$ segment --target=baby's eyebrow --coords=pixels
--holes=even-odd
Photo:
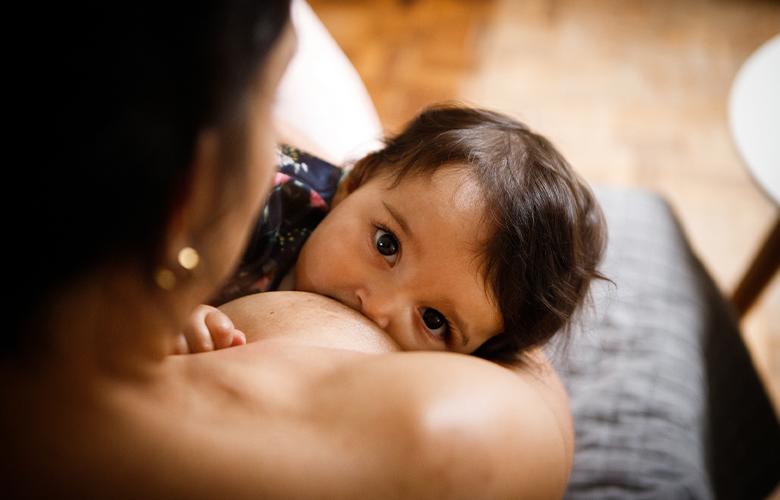
[[[401,228],[404,232],[408,239],[414,239],[414,236],[411,230],[407,220],[403,215],[385,201],[382,201],[382,203],[386,209],[393,218]]]

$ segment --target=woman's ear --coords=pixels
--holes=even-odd
[[[220,176],[220,143],[218,133],[212,129],[203,132],[198,136],[191,165],[180,185],[175,187],[177,191],[169,213],[166,226],[164,246],[165,258],[175,255],[183,246],[194,246],[201,238],[203,229],[209,225],[219,211],[219,203],[221,202],[220,189],[224,184]]]

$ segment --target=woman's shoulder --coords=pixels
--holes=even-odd
[[[275,292],[241,299],[225,306],[228,314],[251,338],[273,340],[277,332],[285,332],[283,343],[288,350],[294,345],[327,349],[314,356],[295,350],[299,364],[287,371],[294,378],[306,378],[298,398],[299,404],[317,414],[330,436],[341,435],[345,441],[359,438],[365,451],[377,446],[370,456],[383,458],[384,468],[426,479],[437,488],[455,484],[462,493],[472,486],[475,497],[491,490],[495,496],[550,497],[561,496],[569,475],[573,451],[573,434],[567,396],[554,370],[540,351],[528,355],[530,362],[513,370],[472,356],[435,352],[400,352],[372,322],[339,303],[325,297],[297,292]],[[357,350],[363,355],[335,357],[342,349]],[[465,483],[477,477],[493,477],[492,483],[477,482]],[[312,362],[300,366],[303,356]]]
[[[450,496],[456,491],[465,497],[498,497],[549,498],[562,497],[570,473],[573,445],[570,416],[565,394],[546,360],[538,357],[536,366],[513,371],[477,358],[455,354],[424,352],[405,352],[373,357],[362,362],[345,365],[339,376],[329,381],[331,388],[348,387],[353,397],[376,395],[379,387],[383,397],[370,400],[376,407],[363,409],[371,413],[390,412],[398,422],[404,422],[408,433],[402,438],[414,451],[414,470],[408,470],[409,461],[399,464],[399,473],[425,477],[440,490],[428,492],[440,496]],[[367,399],[358,400],[365,406]]]
[[[262,408],[262,425],[242,430],[242,443],[265,442],[268,436],[286,435],[287,445],[273,449],[275,478],[293,492],[305,494],[314,483],[298,484],[291,480],[303,467],[313,476],[329,478],[315,487],[345,498],[368,486],[391,497],[410,495],[455,498],[495,497],[552,498],[562,496],[569,473],[571,458],[570,418],[564,392],[547,361],[537,356],[535,365],[513,370],[471,356],[434,352],[399,352],[389,342],[376,341],[381,330],[357,313],[326,297],[296,292],[278,292],[243,298],[226,306],[228,314],[257,343],[179,360],[206,366],[205,375],[189,385],[198,387],[211,379],[244,395],[249,407]],[[271,450],[259,444],[248,451],[260,462]],[[361,349],[355,349],[356,339],[362,339]]]

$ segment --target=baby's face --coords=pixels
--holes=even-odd
[[[405,350],[445,350],[469,354],[502,329],[501,315],[485,285],[481,272],[478,250],[488,235],[482,218],[483,206],[478,186],[455,168],[440,169],[431,177],[410,176],[391,189],[392,180],[380,175],[368,181],[336,205],[305,243],[295,268],[295,289],[329,296],[359,311],[379,325]]]

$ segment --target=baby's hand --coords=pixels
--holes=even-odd
[[[193,312],[182,334],[178,337],[175,347],[174,354],[180,354],[204,352],[235,346],[246,344],[246,337],[243,332],[235,328],[233,323],[226,314],[214,307],[207,305],[200,305]]]

